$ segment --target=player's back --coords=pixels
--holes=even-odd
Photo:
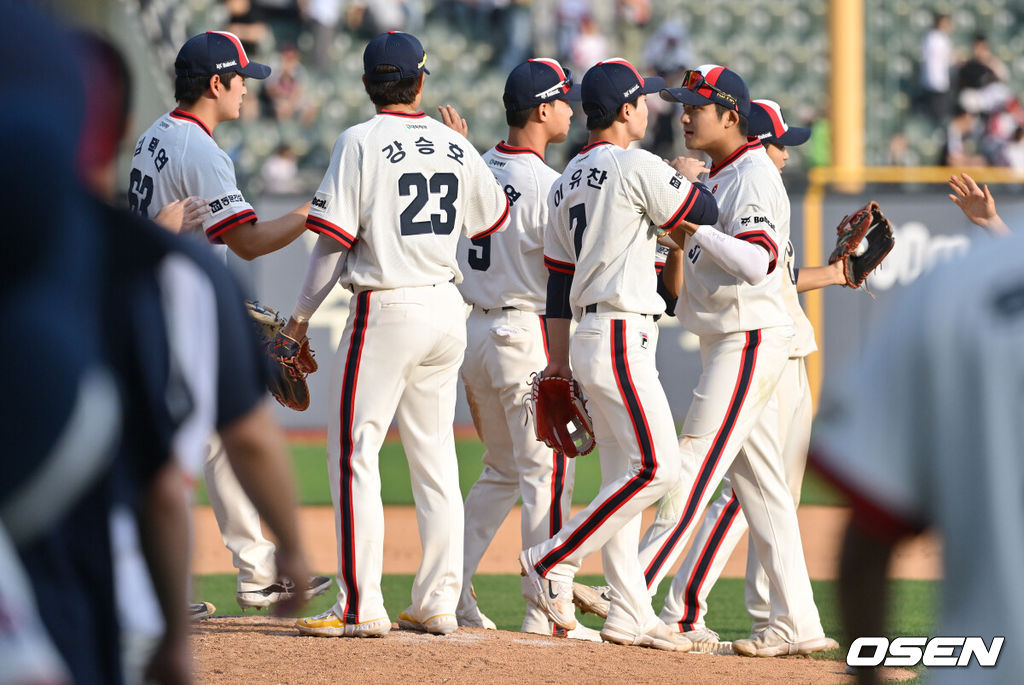
[[[722,268],[690,241],[684,261],[683,295],[676,312],[685,328],[698,335],[712,335],[792,324],[782,297],[782,281],[785,269],[782,263],[790,232],[790,203],[779,173],[759,142],[754,140],[742,148],[731,158],[712,169],[707,182],[719,206],[719,217],[713,228],[732,236],[761,246],[769,252],[769,272],[763,280],[752,285]]]
[[[528,148],[512,146],[502,142],[483,154],[483,159],[508,197],[510,204],[509,226],[506,230],[481,239],[463,241],[459,248],[459,264],[464,280],[459,288],[467,302],[488,309],[512,306],[523,311],[544,313],[547,273],[543,258],[543,237],[549,215],[547,199],[551,187],[559,174],[548,166],[540,155]]]
[[[508,214],[508,200],[481,158],[465,138],[420,112],[403,113],[384,110],[369,120],[344,131],[335,144],[328,172],[315,196],[307,225],[332,236],[351,248],[343,284],[356,289],[388,289],[432,285],[449,281],[462,282],[455,254],[460,233],[480,238],[503,226]]]
[[[230,158],[217,144],[205,124],[192,114],[180,109],[176,109],[157,119],[140,137],[134,150],[128,188],[128,201],[133,214],[151,218],[166,204],[192,196],[202,198],[209,203],[209,213],[204,217],[202,229],[210,242],[221,243],[221,236],[230,229],[257,218],[252,206],[248,204],[237,187],[233,164]]]
[[[664,302],[657,292],[657,274],[654,268],[658,231],[648,214],[647,203],[654,200],[639,181],[653,165],[660,165],[666,177],[665,190],[670,191],[669,179],[678,177],[663,161],[643,150],[626,150],[605,141],[587,146],[571,160],[552,188],[549,202],[552,211],[551,230],[554,238],[576,257],[570,300],[578,319],[582,308],[594,304],[602,304],[619,311],[657,315],[664,312]],[[684,197],[691,184],[680,176],[679,187]]]

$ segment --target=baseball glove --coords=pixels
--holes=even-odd
[[[578,384],[575,380],[555,376],[543,377],[538,373],[531,375],[531,391],[527,398],[527,403],[533,414],[537,439],[549,447],[570,457],[588,454],[595,448],[595,442],[593,426]]]
[[[276,311],[257,302],[247,301],[246,307],[269,361],[268,389],[278,402],[285,406],[298,411],[306,410],[309,405],[309,394],[306,376],[318,368],[307,337],[297,340],[285,335],[281,331],[286,322]]]
[[[860,287],[871,272],[879,266],[894,246],[894,235],[889,221],[882,212],[877,202],[871,201],[851,215],[846,215],[837,227],[837,240],[836,245],[828,260],[829,265],[842,259],[847,287],[856,289]]]

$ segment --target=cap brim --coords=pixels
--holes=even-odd
[[[664,78],[653,76],[644,78],[644,85],[642,91],[643,94],[652,94],[660,92],[661,90],[665,88],[665,83]]]
[[[581,87],[578,83],[574,83],[567,92],[563,93],[560,97],[563,99],[573,101],[582,101]]]
[[[711,99],[686,88],[664,88],[660,90],[660,95],[662,99],[670,102],[679,102],[685,104],[696,106],[700,106],[714,103]]]
[[[802,127],[796,127],[790,126],[786,132],[781,137],[770,137],[765,141],[787,146],[796,146],[801,145],[809,139],[811,132],[810,128]]]
[[[266,65],[250,61],[244,68],[236,70],[239,73],[244,77],[256,79],[266,79],[271,73],[271,68]]]

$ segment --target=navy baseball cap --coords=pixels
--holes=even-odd
[[[257,79],[265,79],[271,74],[271,68],[266,65],[250,61],[239,39],[235,34],[224,31],[208,31],[191,38],[181,47],[175,61],[175,72],[177,76],[208,76],[235,71],[245,77]]]
[[[557,60],[544,58],[534,58],[522,63],[515,67],[507,78],[503,98],[506,110],[512,112],[529,109],[543,103],[559,99],[579,101],[580,97],[580,87],[573,82],[573,74],[569,69],[565,69]]]
[[[642,77],[631,63],[621,58],[614,58],[597,63],[586,72],[581,82],[581,93],[584,112],[589,116],[601,116],[616,111],[624,104],[633,100],[640,95],[656,93],[663,89],[665,84],[661,77]]]
[[[750,114],[750,95],[746,84],[740,76],[726,67],[712,64],[707,64],[685,72],[681,86],[677,88],[666,88],[660,93],[663,99],[696,106],[715,104],[734,110],[746,117]]]
[[[802,127],[788,126],[783,117],[780,106],[772,100],[754,100],[751,104],[748,126],[749,135],[758,137],[763,143],[771,143],[783,146],[794,146],[803,144],[808,140],[811,133],[810,128]]]
[[[389,31],[374,38],[366,47],[363,55],[364,73],[367,80],[373,82],[381,82],[396,81],[414,76],[420,73],[430,74],[425,66],[426,54],[419,40],[411,34],[395,31]],[[374,68],[381,65],[388,65],[398,68],[396,72],[377,74],[373,73]]]

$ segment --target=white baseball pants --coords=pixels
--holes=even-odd
[[[653,588],[676,559],[696,525],[697,516],[726,472],[750,524],[755,548],[769,577],[771,602],[770,624],[787,641],[805,640],[822,635],[801,546],[795,506],[783,471],[778,426],[778,402],[774,393],[787,362],[793,333],[791,326],[701,337],[702,372],[679,439],[685,476],[659,504],[657,517],[641,542],[640,557],[649,587]],[[688,578],[676,574],[660,617],[667,623],[677,622],[684,630],[684,596]]]
[[[378,456],[392,419],[396,418],[409,466],[423,556],[412,589],[411,617],[421,621],[440,614],[455,614],[462,583],[463,541],[463,512],[453,430],[458,373],[466,345],[465,303],[453,284],[360,292],[354,297],[333,370],[330,396],[327,457],[338,544],[338,595],[334,610],[348,625],[386,617],[381,587],[384,523]]]
[[[465,502],[465,548],[463,564],[463,585],[458,607],[461,614],[477,607],[471,591],[472,577],[498,529],[518,499],[522,497],[521,530],[523,549],[541,542],[558,532],[568,514],[572,495],[575,460],[554,451],[536,439],[532,418],[527,415],[524,399],[530,392],[530,375],[545,368],[548,360],[544,321],[538,314],[516,310],[484,309],[475,306],[467,321],[467,349],[461,373],[476,428],[485,446],[482,473],[467,495]],[[525,626],[534,630],[551,622],[540,611],[528,604]]]
[[[570,341],[570,359],[574,375],[584,390],[593,422],[601,461],[602,485],[597,497],[550,539],[527,550],[528,558],[543,577],[571,581],[585,556],[600,549],[606,578],[612,589],[612,605],[607,621],[625,630],[643,634],[658,624],[636,552],[641,528],[641,512],[677,483],[680,473],[679,449],[670,408],[654,364],[659,329],[651,318],[636,314],[585,314]]]
[[[263,536],[258,512],[242,488],[231,466],[221,441],[217,435],[212,435],[207,446],[207,454],[203,464],[204,481],[209,499],[225,545],[232,552],[233,564],[238,569],[237,592],[256,591],[276,582],[275,545]]]
[[[706,625],[707,598],[735,547],[748,530],[747,520],[726,476],[721,494],[707,510],[693,542],[678,572],[687,582],[683,598],[681,626],[684,631]],[[802,481],[806,465],[813,411],[812,400],[803,357],[789,358],[776,390],[779,420],[778,432],[782,445],[783,470],[795,505],[799,504]],[[768,578],[758,558],[752,539],[748,547],[745,593],[747,609],[753,620],[752,632],[756,633],[768,626],[770,611]]]

